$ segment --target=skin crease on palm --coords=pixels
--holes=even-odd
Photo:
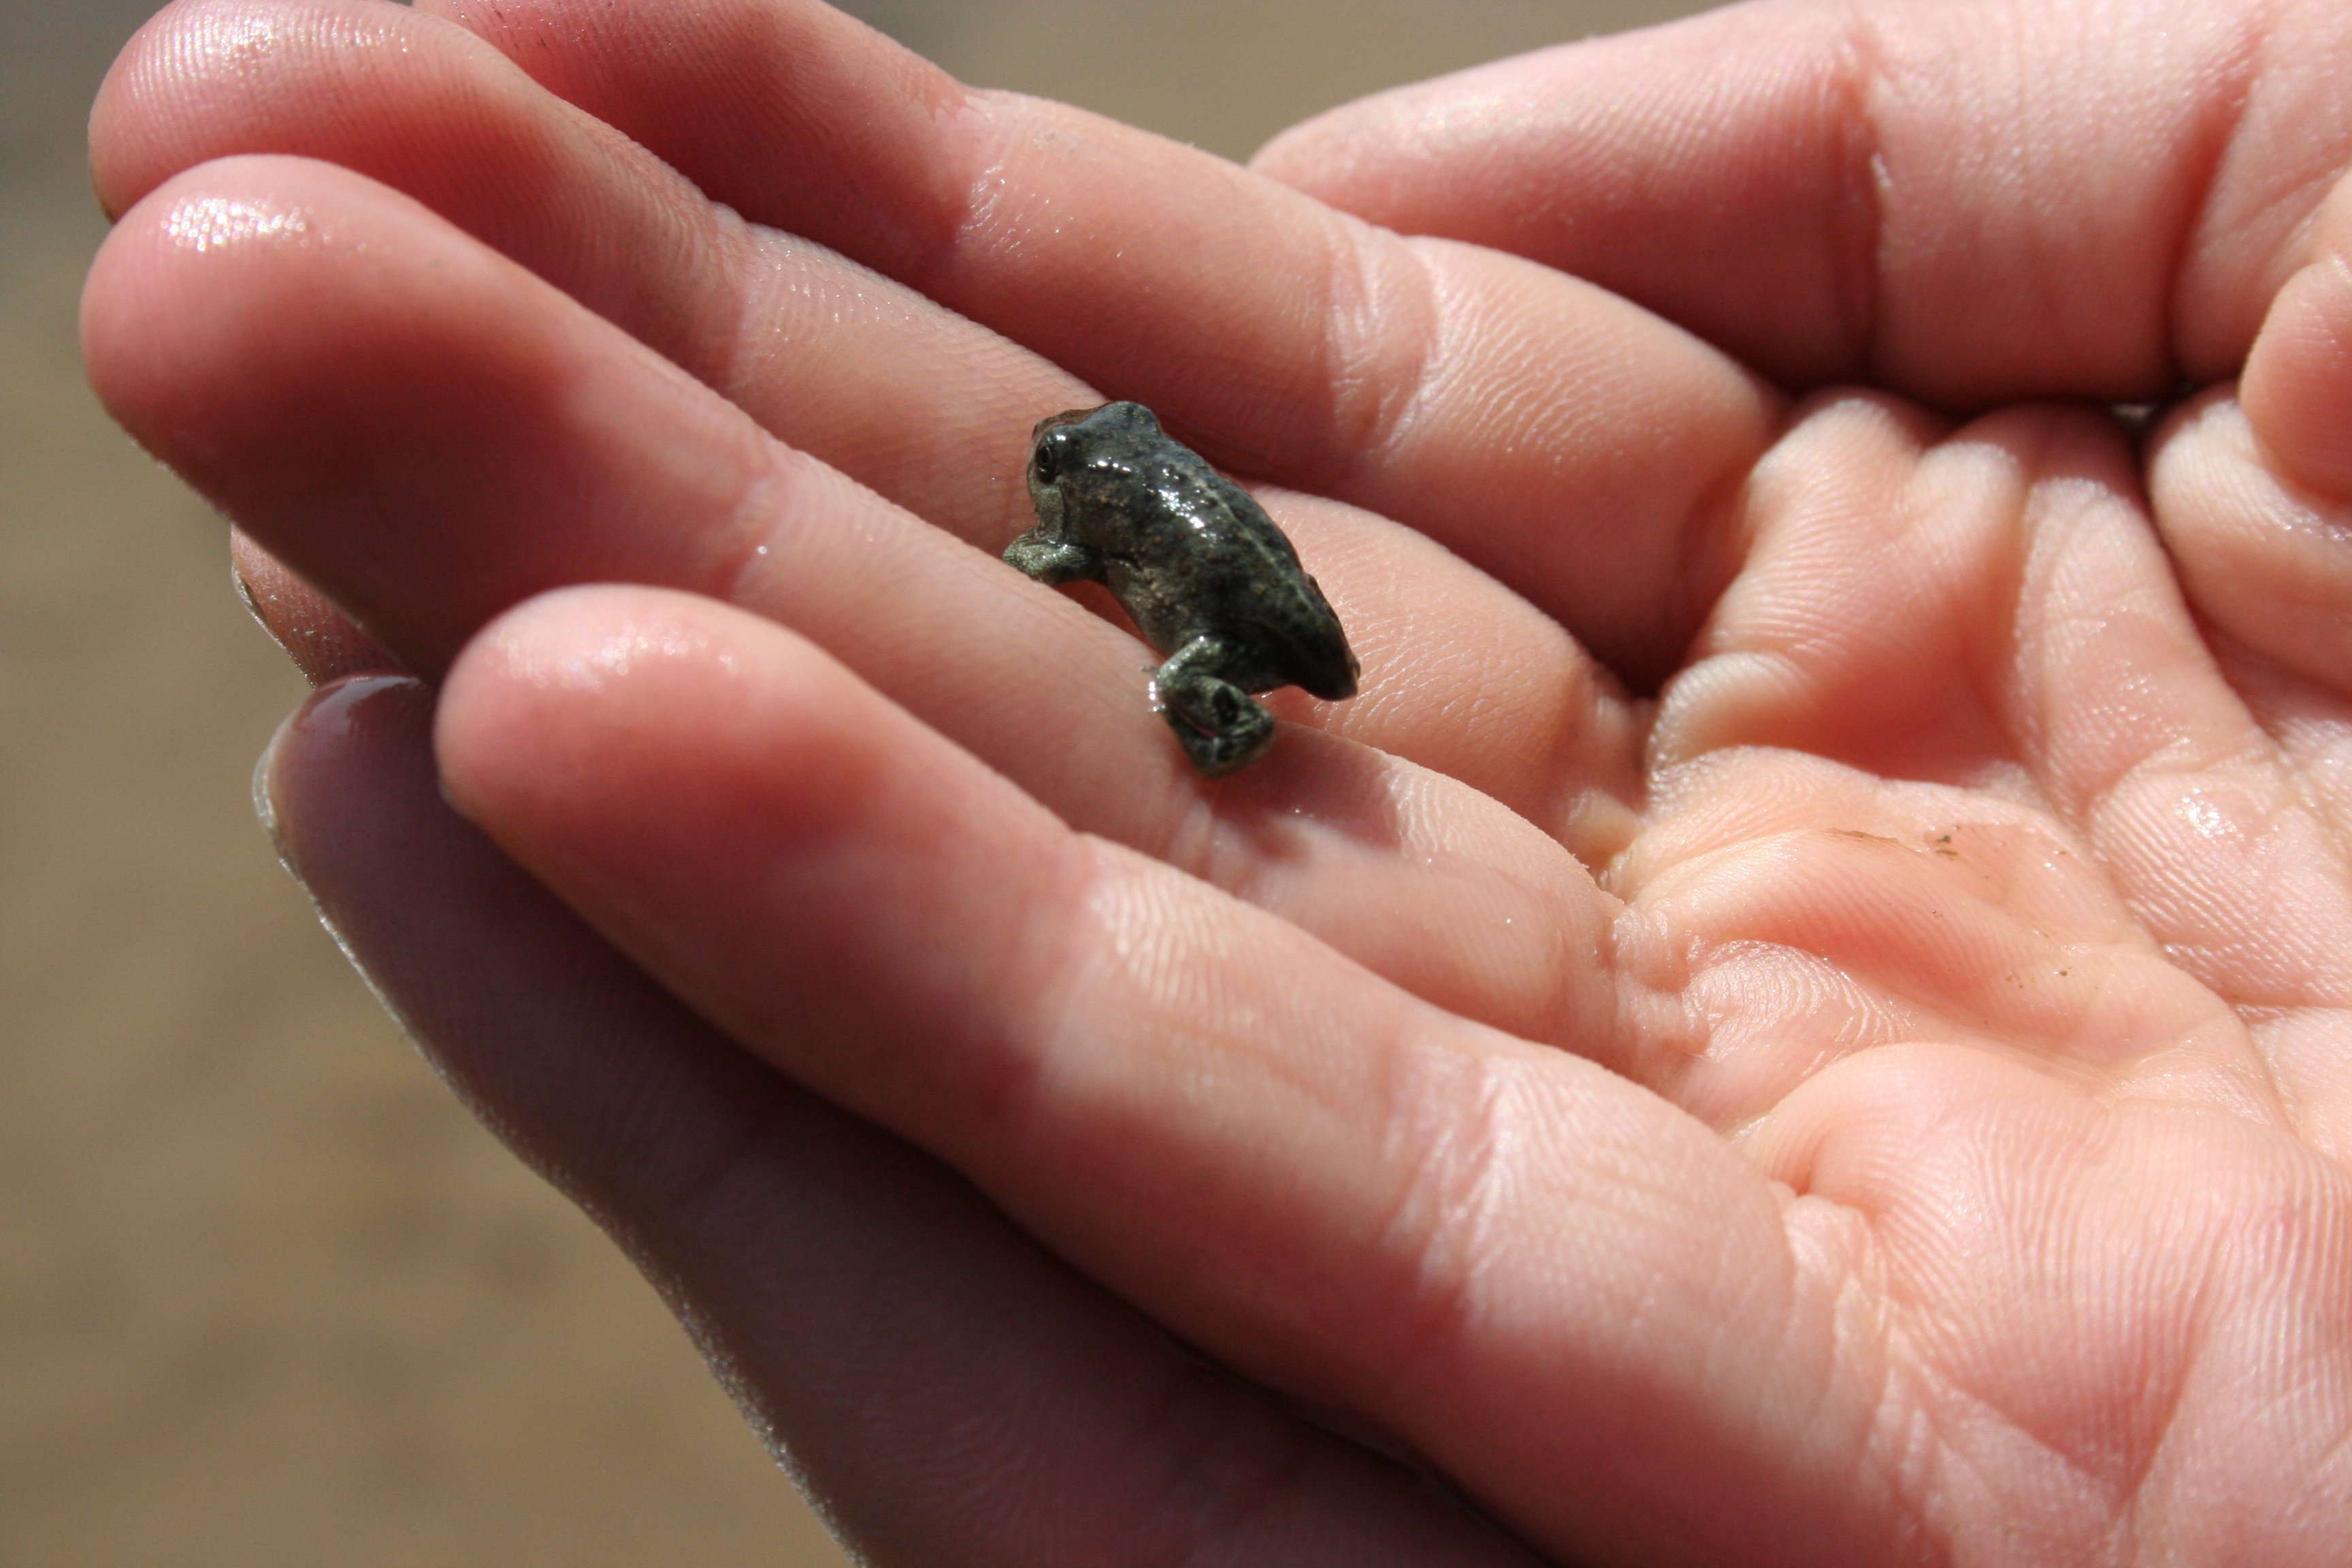
[[[98,191],[118,216],[84,301],[92,378],[121,421],[231,516],[256,607],[316,678],[397,669],[330,687],[288,725],[261,775],[278,837],[359,962],[483,1115],[633,1248],[845,1535],[877,1563],[2341,1563],[2352,1527],[2352,14],[2337,3],[1759,5],[1492,66],[1345,108],[1278,138],[1248,171],[1046,102],[968,89],[809,0],[187,0],[130,46],[93,116]],[[1217,784],[1194,777],[1141,699],[1140,647],[1096,602],[1036,587],[992,558],[1026,523],[1020,463],[1037,414],[1132,396],[1259,493],[1335,603],[1364,666],[1354,702],[1272,700],[1286,726],[1268,761]],[[2144,433],[2104,408],[2167,403]]]

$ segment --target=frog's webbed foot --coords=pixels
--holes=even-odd
[[[1272,716],[1240,686],[1213,672],[1227,662],[1228,648],[1221,639],[1203,636],[1188,643],[1161,666],[1154,680],[1163,705],[1163,714],[1192,763],[1206,776],[1216,777],[1236,771],[1262,755],[1273,742],[1276,727]]]
[[[1034,529],[1017,537],[1003,552],[1003,560],[1038,582],[1050,585],[1100,577],[1104,564],[1098,552],[1068,541],[1048,536],[1043,529]]]

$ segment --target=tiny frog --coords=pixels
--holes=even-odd
[[[1353,697],[1360,668],[1336,616],[1288,540],[1251,497],[1163,432],[1152,412],[1136,402],[1114,402],[1095,409],[1058,413],[1037,423],[1026,477],[1039,522],[1005,549],[1004,561],[1047,585],[1088,579],[1102,581],[1164,661],[1154,679],[1165,718],[1194,766],[1212,778],[1235,771],[1265,753],[1275,734],[1274,720],[1250,695],[1293,683],[1329,701]]]

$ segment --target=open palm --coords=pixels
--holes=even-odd
[[[263,613],[315,672],[404,665],[326,692],[289,726],[265,775],[287,852],[387,996],[502,1132],[601,1214],[665,1285],[848,1535],[880,1563],[1969,1562],[2338,1562],[2352,1528],[2352,18],[2337,5],[2006,5],[1761,6],[1496,66],[1348,109],[1278,139],[1252,173],[1046,102],[970,91],[805,0],[191,1],[154,22],[116,68],[94,121],[100,192],[121,213],[86,300],[92,375],[123,422],[241,523]],[[993,558],[1028,523],[1021,460],[1040,414],[1130,396],[1259,492],[1337,605],[1364,668],[1353,702],[1273,699],[1287,727],[1265,763],[1204,784],[1146,703],[1147,655],[1100,602],[1040,589]]]

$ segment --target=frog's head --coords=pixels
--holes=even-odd
[[[1139,403],[1121,401],[1088,409],[1069,410],[1047,416],[1033,426],[1033,447],[1028,477],[1033,490],[1054,484],[1058,478],[1084,463],[1090,450],[1110,438],[1146,435],[1158,438],[1162,431],[1152,411]]]

